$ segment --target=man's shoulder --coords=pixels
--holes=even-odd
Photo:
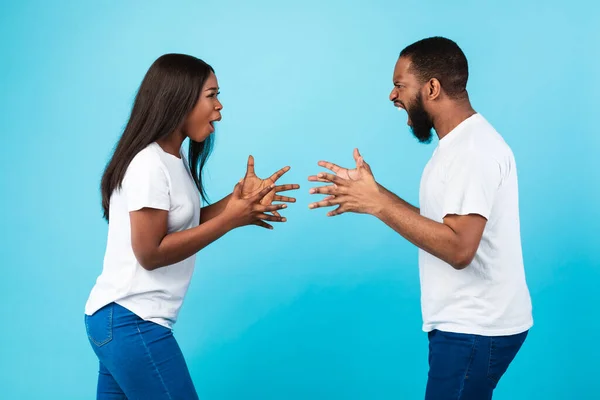
[[[454,152],[465,154],[476,154],[482,157],[495,159],[499,162],[504,162],[513,158],[513,153],[511,148],[502,136],[491,123],[486,120],[483,116],[479,116],[479,118],[470,125],[461,142]]]

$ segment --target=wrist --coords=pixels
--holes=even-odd
[[[239,225],[236,220],[236,218],[233,218],[228,212],[224,211],[215,218],[215,219],[219,226],[220,226],[224,229],[225,233],[239,227]]]
[[[378,184],[378,190],[372,198],[373,201],[368,213],[376,217],[377,218],[381,219],[385,210],[388,206],[389,200],[387,195],[386,197],[386,193],[382,186]]]

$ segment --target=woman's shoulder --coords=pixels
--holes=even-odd
[[[155,143],[151,143],[135,155],[126,170],[126,178],[135,177],[165,175],[169,176],[167,166],[165,165],[156,148],[157,144]]]
[[[153,142],[138,152],[133,158],[130,164],[130,168],[133,167],[142,167],[159,166],[164,167],[164,164],[161,158],[159,153],[156,148],[157,144]]]

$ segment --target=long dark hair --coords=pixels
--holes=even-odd
[[[148,70],[137,92],[129,120],[104,171],[101,182],[103,216],[108,222],[109,214],[110,197],[114,190],[120,188],[126,171],[130,163],[137,153],[153,142],[165,137],[177,129],[182,123],[198,101],[203,85],[214,69],[202,60],[188,55],[180,54],[167,54],[158,58]],[[210,154],[213,144],[213,134],[202,142],[189,141],[188,162],[194,180],[204,202],[208,201],[202,181],[202,170]]]

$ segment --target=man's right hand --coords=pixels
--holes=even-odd
[[[332,171],[339,177],[343,179],[350,180],[355,180],[359,179],[359,173],[357,168],[350,169],[344,168],[332,163],[324,161],[319,161],[318,165],[322,167],[326,168]],[[356,163],[358,163],[360,156],[358,149],[354,149],[353,156]],[[308,176],[308,181],[321,182],[325,182],[319,179],[316,175]]]

